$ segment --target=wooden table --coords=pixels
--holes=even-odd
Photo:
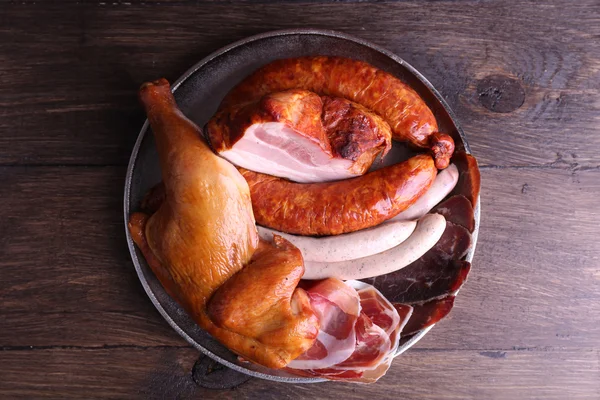
[[[600,399],[600,6],[599,0],[550,1],[310,2],[170,2],[37,2],[24,1],[0,3],[0,396],[4,398],[268,398]],[[294,27],[330,28],[364,38],[395,52],[421,71],[446,98],[463,125],[482,170],[482,223],[472,274],[457,299],[453,312],[410,351],[398,358],[382,381],[370,386],[343,384],[288,385],[253,379],[232,390],[212,391],[196,384],[191,372],[200,354],[179,337],[158,314],[140,286],[126,247],[122,214],[122,198],[126,163],[144,117],[135,97],[140,82],[162,76],[172,80],[205,55],[233,41],[264,31]]]

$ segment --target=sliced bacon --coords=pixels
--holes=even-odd
[[[368,170],[378,155],[384,156],[391,149],[391,128],[381,117],[362,106],[346,99],[319,95],[306,90],[294,89],[266,95],[256,102],[239,104],[221,110],[208,122],[206,132],[212,147],[222,156],[239,167],[303,183],[333,181],[360,176]]]

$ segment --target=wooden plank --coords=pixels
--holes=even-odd
[[[555,0],[540,3],[463,1],[417,3],[413,2],[300,4],[293,2],[279,4],[247,3],[232,5],[218,2],[144,5],[137,2],[118,4],[78,4],[74,7],[48,4],[5,4],[0,19],[0,86],[2,111],[0,115],[0,164],[125,164],[143,118],[134,93],[142,81],[162,76],[173,79],[202,57],[222,46],[249,35],[275,29],[302,27],[318,27],[339,30],[374,42],[398,54],[419,69],[441,91],[457,114],[481,163],[493,165],[557,165],[596,166],[600,164],[596,149],[600,146],[600,135],[594,134],[598,127],[600,79],[600,42],[594,39],[600,34],[600,7],[596,0],[586,0],[568,3]]]
[[[0,283],[0,319],[11,326],[10,330],[0,329],[0,347],[26,346],[183,345],[183,341],[168,326],[154,309],[138,282],[126,247],[121,210],[123,171],[121,167],[63,168],[0,167],[0,246],[2,279]],[[600,215],[597,211],[597,195],[600,191],[600,169],[576,170],[553,168],[528,169],[483,169],[482,174],[482,226],[471,276],[458,297],[453,312],[419,343],[420,348],[454,349],[503,349],[557,346],[573,348],[596,347],[600,341],[600,309],[596,306],[600,300],[600,245],[596,239],[600,234]]]
[[[216,391],[199,388],[192,379],[191,370],[199,354],[192,349],[149,348],[145,349],[121,348],[117,349],[58,349],[19,351],[0,351],[0,362],[4,369],[0,377],[0,393],[7,398],[81,398],[84,392],[86,398],[133,398],[156,399],[170,398],[185,399],[197,398],[210,399],[328,399],[342,396],[346,399],[385,398],[428,399],[587,399],[600,397],[600,358],[597,350],[574,350],[552,349],[544,351],[507,351],[497,352],[436,350],[408,352],[395,361],[387,375],[374,385],[357,385],[338,383],[303,385],[285,384],[253,379],[233,390]]]

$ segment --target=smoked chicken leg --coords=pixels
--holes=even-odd
[[[213,153],[201,138],[201,130],[181,113],[176,104],[167,81],[162,79],[141,86],[140,96],[155,136],[165,188],[165,199],[153,214],[134,213],[130,218],[129,226],[133,239],[141,250],[151,268],[168,293],[179,302],[199,325],[227,347],[246,359],[271,368],[281,368],[312,346],[318,333],[319,323],[303,290],[296,287],[304,271],[303,262],[299,251],[282,239],[277,239],[274,245],[259,242],[247,183],[233,165]]]

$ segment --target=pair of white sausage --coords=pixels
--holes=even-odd
[[[419,258],[438,242],[446,226],[444,217],[437,214],[425,215],[451,192],[457,183],[459,174],[455,165],[451,165],[439,173],[429,190],[413,205],[392,219],[376,227],[342,235],[319,238],[292,235],[258,226],[258,232],[263,239],[271,240],[274,233],[288,240],[301,250],[305,261],[305,273],[302,279],[321,279],[329,277],[336,277],[340,279],[361,279],[386,274],[405,267]],[[418,225],[416,220],[420,218]]]

